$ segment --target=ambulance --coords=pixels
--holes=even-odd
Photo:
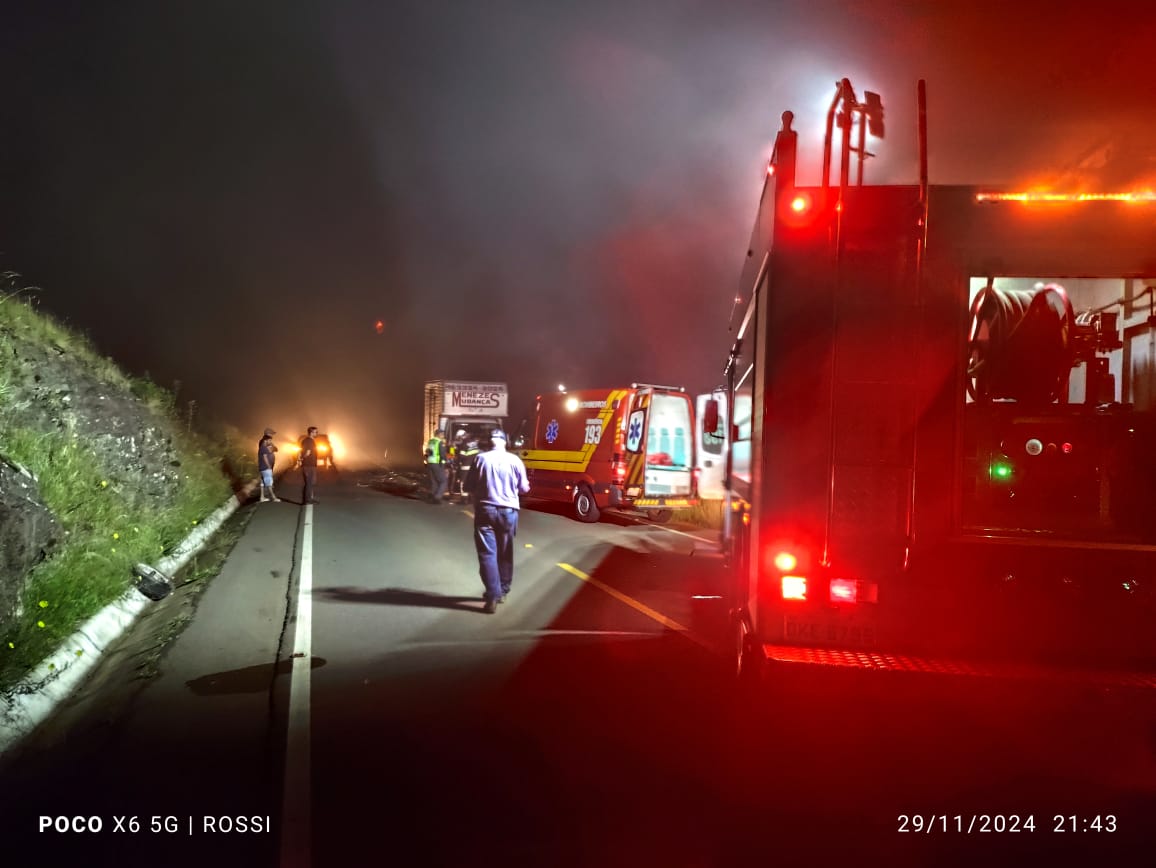
[[[694,405],[684,388],[634,383],[630,386],[549,393],[538,396],[532,423],[534,428],[516,450],[527,467],[531,485],[530,498],[566,504],[575,518],[584,522],[597,522],[603,509],[643,510],[650,519],[663,523],[671,518],[674,509],[696,504]]]
[[[713,402],[717,406],[718,420],[716,430],[707,432],[700,423],[696,428],[696,448],[697,494],[702,501],[723,500],[726,492],[726,453],[728,448],[727,395],[725,388],[719,388],[712,392],[696,395],[696,418],[702,420],[708,404]]]

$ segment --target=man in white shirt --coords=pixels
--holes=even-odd
[[[484,586],[485,613],[492,614],[510,591],[513,575],[513,544],[517,529],[520,506],[519,495],[531,491],[522,459],[506,450],[506,433],[495,428],[491,433],[492,449],[477,456],[469,474],[466,489],[475,508],[474,534],[481,578]]]

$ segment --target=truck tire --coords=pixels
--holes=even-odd
[[[649,514],[651,520],[656,523],[664,524],[670,521],[673,516],[673,509],[661,509],[659,510],[652,510]]]
[[[575,519],[587,523],[593,523],[598,521],[600,517],[600,510],[588,485],[580,485],[577,490],[573,504]]]
[[[765,657],[750,633],[744,617],[737,615],[733,624],[735,677],[741,692],[758,693],[766,673],[767,666]]]

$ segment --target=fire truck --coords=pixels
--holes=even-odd
[[[695,504],[695,480],[694,409],[686,389],[634,383],[628,387],[561,391],[537,396],[533,431],[518,451],[527,468],[531,485],[530,497],[567,504],[575,518],[584,522],[597,522],[604,508],[643,510],[652,521],[669,521],[674,508]]]
[[[865,138],[883,136],[882,100],[870,92],[860,101],[847,78],[839,82],[827,118],[820,185],[796,183],[797,137],[787,111],[770,162],[735,304],[722,398],[705,405],[702,430],[722,433],[727,444],[724,546],[729,569],[734,663],[739,676],[763,673],[767,660],[882,665],[884,651],[910,660],[999,658],[1044,661],[1148,658],[1156,613],[1152,591],[1156,573],[1156,198],[1151,192],[1047,192],[928,184],[925,83],[917,84],[919,179],[910,185],[864,185]],[[830,181],[834,131],[842,134],[837,183]]]

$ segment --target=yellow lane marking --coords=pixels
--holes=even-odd
[[[671,630],[710,651],[715,651],[709,644],[696,636],[686,627],[600,581],[590,576],[573,566],[565,563],[556,564],[565,571],[594,586],[616,599]]]

